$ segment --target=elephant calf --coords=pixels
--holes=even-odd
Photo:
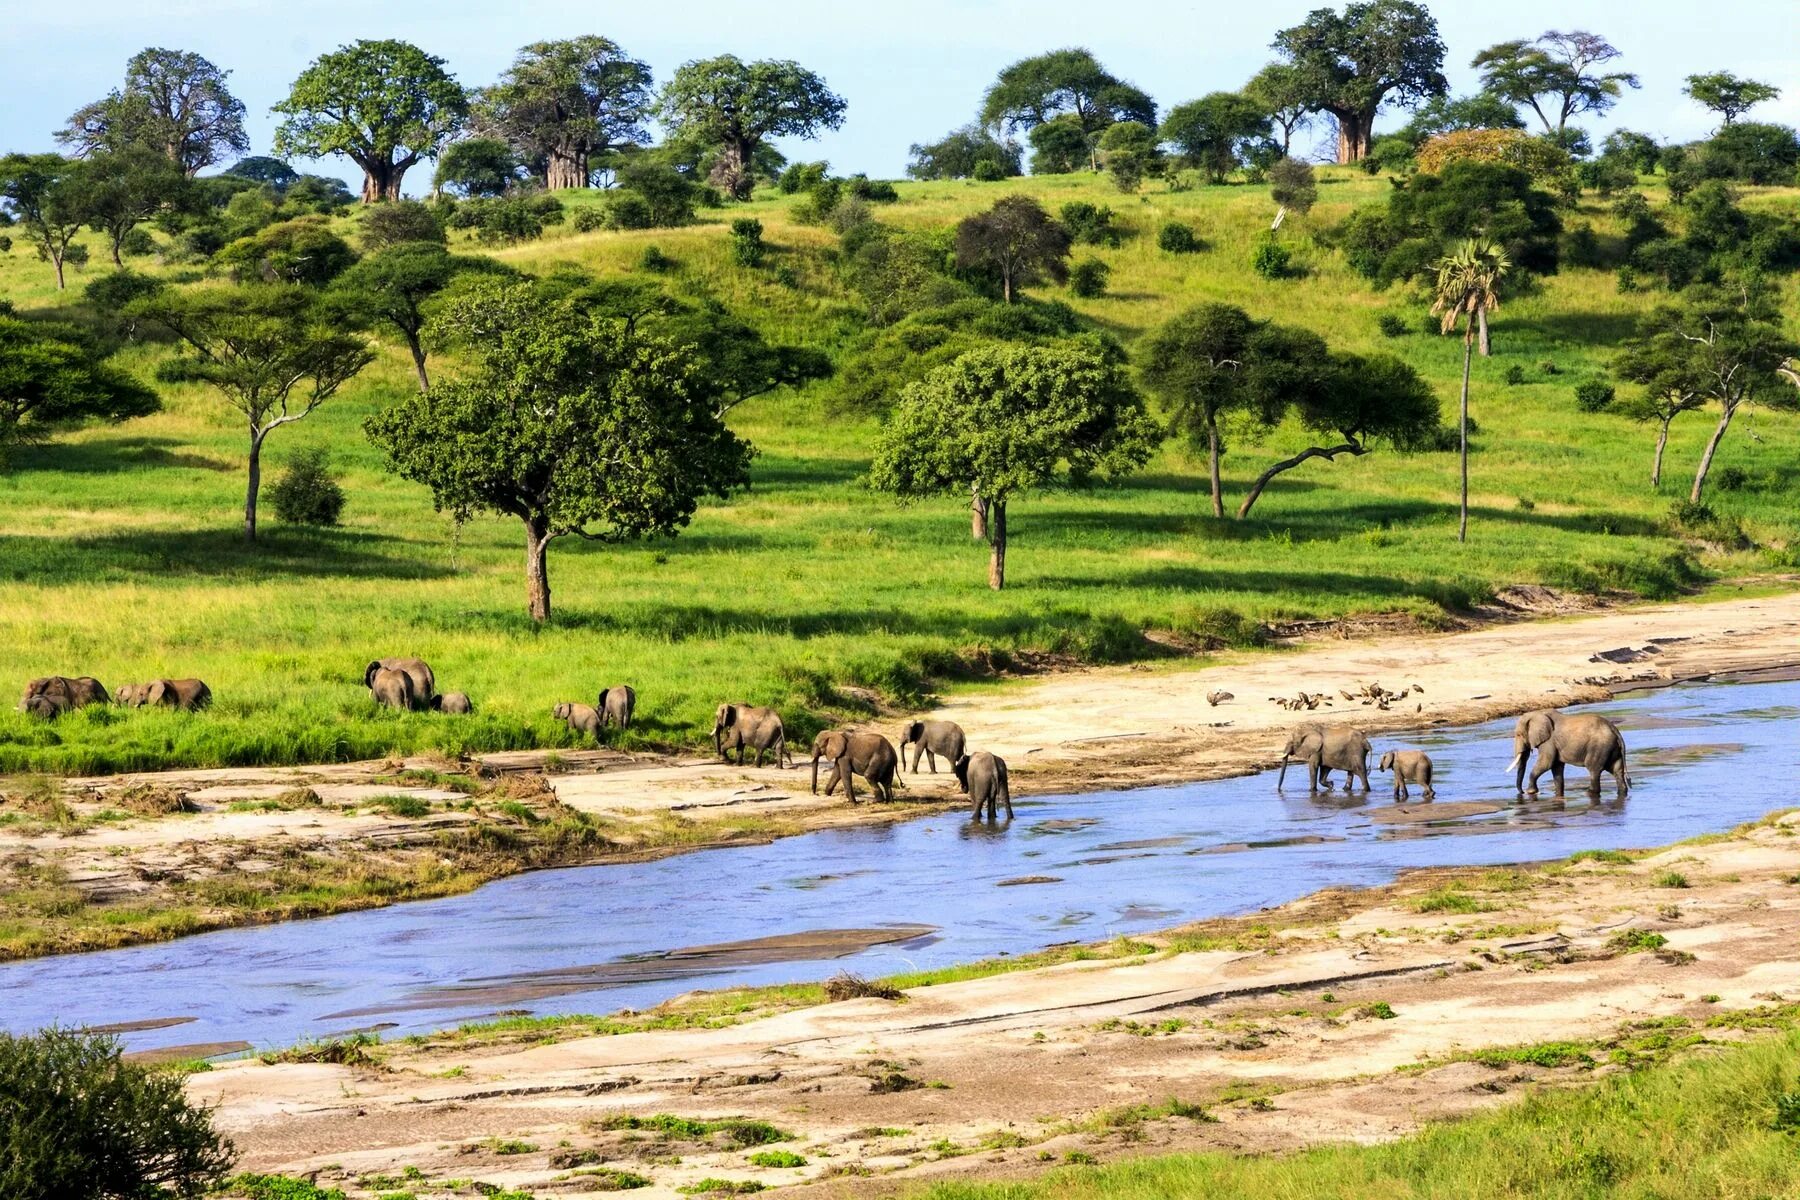
[[[89,705],[109,703],[111,699],[105,687],[94,677],[74,677],[52,676],[32,680],[27,684],[20,702],[20,709],[32,711],[37,707],[30,704],[34,698],[47,697],[61,712]]]
[[[1390,750],[1383,754],[1378,764],[1378,770],[1391,770],[1394,775],[1394,800],[1405,801],[1409,795],[1407,783],[1421,784],[1423,800],[1430,801],[1436,799],[1433,785],[1433,764],[1429,756],[1423,752],[1412,750]]]
[[[418,695],[412,676],[401,670],[383,667],[378,667],[367,676],[366,682],[372,698],[379,704],[404,711],[408,711],[423,707],[425,703]]]
[[[467,694],[459,691],[455,691],[432,696],[430,706],[433,710],[447,714],[464,715],[472,713],[472,703]]]
[[[553,709],[553,717],[565,722],[569,729],[592,736],[597,741],[601,740],[602,718],[596,709],[586,704],[563,702],[557,704]]]
[[[1284,782],[1289,761],[1301,761],[1307,763],[1309,791],[1331,790],[1330,771],[1341,768],[1347,773],[1346,792],[1352,791],[1356,780],[1361,779],[1365,794],[1370,790],[1367,759],[1371,751],[1370,743],[1362,732],[1350,726],[1325,726],[1311,721],[1295,727],[1284,747],[1278,789]]]
[[[985,806],[987,820],[998,820],[998,804],[1004,804],[1008,820],[1013,818],[1007,765],[1004,760],[986,751],[979,751],[972,755],[962,755],[955,760],[952,768],[964,790],[973,798],[973,818],[980,820]]]
[[[713,733],[716,754],[729,761],[729,751],[735,748],[737,752],[737,765],[743,765],[746,748],[756,751],[755,766],[762,767],[765,753],[773,753],[777,767],[792,765],[793,761],[786,744],[784,727],[780,717],[773,709],[732,702],[720,705],[716,711]]]
[[[53,720],[69,710],[70,706],[66,698],[59,695],[54,696],[41,694],[28,697],[22,701],[20,708],[28,715],[43,720]]]
[[[929,762],[931,773],[936,774],[936,757],[942,754],[951,765],[963,756],[966,738],[963,729],[954,722],[938,720],[924,721],[911,721],[903,728],[900,738],[901,765],[905,766],[906,748],[913,747],[911,771],[917,773],[921,756]]]
[[[631,728],[635,707],[635,690],[626,684],[602,689],[597,696],[596,707],[601,714],[603,725],[611,724],[623,730]]]
[[[138,708],[148,705],[170,707],[185,711],[192,711],[209,707],[213,698],[210,686],[196,678],[175,680],[163,679],[140,684],[123,685],[115,692],[115,702],[126,707]]]
[[[890,801],[899,763],[895,749],[886,738],[876,733],[827,730],[816,736],[812,749],[812,791],[817,794],[819,762],[822,758],[832,762],[832,770],[826,782],[825,795],[830,796],[841,779],[848,800],[855,802],[852,776],[861,775],[868,781],[878,800]]]

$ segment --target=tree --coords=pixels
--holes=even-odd
[[[187,179],[173,162],[148,146],[133,143],[119,150],[93,153],[76,176],[82,195],[80,203],[91,229],[106,236],[113,264],[122,266],[121,247],[127,236],[138,226],[160,212],[187,206],[192,191]]]
[[[1015,142],[999,140],[976,124],[954,130],[938,142],[912,145],[909,150],[912,160],[907,167],[907,174],[912,178],[924,180],[948,180],[974,177],[981,163],[992,163],[989,173],[997,173],[997,177],[1008,178],[1022,174],[1021,151]]]
[[[1362,355],[1335,353],[1327,363],[1299,363],[1297,377],[1285,390],[1285,397],[1304,430],[1338,436],[1336,444],[1312,445],[1267,467],[1251,485],[1236,515],[1246,517],[1270,481],[1278,475],[1314,459],[1334,460],[1341,455],[1363,456],[1382,440],[1402,450],[1423,448],[1439,427],[1440,402],[1429,384],[1409,364],[1388,353]]]
[[[1455,130],[1433,136],[1418,147],[1415,157],[1418,169],[1427,174],[1439,175],[1451,164],[1461,162],[1499,163],[1522,170],[1538,183],[1553,182],[1567,177],[1572,165],[1570,155],[1546,138],[1533,136],[1520,129],[1469,128]]]
[[[1243,165],[1249,151],[1256,143],[1269,141],[1272,136],[1272,125],[1261,104],[1240,93],[1216,92],[1170,110],[1158,133],[1162,140],[1175,146],[1188,164],[1199,169],[1215,184],[1224,182],[1232,171]]]
[[[1649,480],[1653,490],[1659,489],[1667,441],[1672,421],[1684,413],[1704,408],[1708,400],[1707,380],[1698,372],[1688,344],[1657,323],[1640,324],[1639,336],[1627,342],[1614,363],[1614,371],[1622,380],[1641,385],[1643,393],[1626,401],[1618,410],[1636,420],[1657,422],[1657,431]]]
[[[90,338],[71,326],[24,321],[0,314],[0,460],[12,447],[41,440],[56,430],[88,420],[120,421],[158,411],[158,396],[125,373],[106,364]]]
[[[475,362],[470,373],[368,418],[364,428],[398,473],[431,488],[436,506],[464,519],[481,510],[513,515],[525,526],[528,613],[540,623],[551,615],[548,550],[552,540],[572,534],[609,543],[674,534],[689,521],[703,495],[722,496],[747,483],[751,448],[732,434],[716,414],[714,396],[693,355],[665,339],[632,328],[623,320],[588,314],[566,304],[547,305],[531,285],[497,283],[472,289],[448,307],[441,320],[447,335],[470,347]]]
[[[255,541],[261,454],[265,441],[277,429],[308,417],[375,357],[363,339],[339,331],[325,322],[315,295],[303,286],[284,283],[257,283],[238,287],[218,286],[167,292],[138,302],[137,313],[165,325],[185,343],[187,353],[164,363],[158,376],[172,382],[198,382],[212,387],[247,420],[249,450],[244,519],[245,539]]]
[[[1525,125],[1513,103],[1491,92],[1483,91],[1462,97],[1434,96],[1417,105],[1409,122],[1396,133],[1416,149],[1432,138],[1445,133],[1467,130],[1497,131],[1504,130],[1523,130]]]
[[[0,1194],[11,1200],[116,1200],[123,1197],[200,1197],[222,1184],[235,1156],[230,1142],[214,1129],[210,1112],[186,1099],[182,1075],[124,1061],[116,1039],[54,1029],[27,1036],[0,1034],[0,1074],[8,1083],[0,1098]]]
[[[473,137],[451,143],[441,152],[433,178],[434,188],[448,190],[465,198],[502,196],[521,179],[521,164],[511,145],[497,137]]]
[[[1073,116],[1084,138],[1091,168],[1100,169],[1096,139],[1110,124],[1131,119],[1153,129],[1157,125],[1155,104],[1145,92],[1107,72],[1091,52],[1083,48],[1065,48],[1016,62],[1002,70],[985,95],[979,119],[983,125],[1000,131],[1033,130],[1063,115]]]
[[[1441,70],[1445,49],[1434,18],[1415,0],[1363,0],[1347,4],[1341,14],[1324,7],[1313,11],[1303,23],[1280,32],[1272,45],[1298,73],[1309,110],[1329,113],[1338,124],[1338,162],[1358,162],[1369,150],[1374,119],[1382,106],[1390,101],[1406,105],[1447,92],[1448,84]]]
[[[1728,126],[1749,109],[1780,97],[1781,89],[1770,84],[1740,77],[1728,71],[1688,75],[1683,91],[1698,104],[1720,114],[1723,124]]]
[[[1283,157],[1269,168],[1271,198],[1280,206],[1305,216],[1317,201],[1316,174],[1311,164]]]
[[[1601,117],[1615,105],[1624,87],[1639,88],[1638,76],[1629,72],[1600,70],[1623,54],[1599,35],[1577,30],[1565,32],[1552,30],[1531,41],[1520,39],[1497,44],[1477,54],[1470,65],[1481,71],[1484,89],[1512,103],[1529,107],[1542,122],[1546,135],[1562,138],[1571,118],[1587,113]]]
[[[1366,206],[1354,212],[1340,230],[1340,241],[1352,268],[1382,285],[1435,274],[1440,259],[1470,235],[1500,244],[1515,268],[1548,275],[1558,269],[1560,224],[1555,197],[1537,187],[1525,171],[1503,163],[1463,160],[1449,162],[1439,174],[1419,173],[1394,188],[1385,205]]]
[[[1008,505],[1016,494],[1057,486],[1083,487],[1098,475],[1117,478],[1145,464],[1160,439],[1141,398],[1117,360],[1084,348],[996,346],[974,349],[907,388],[876,441],[869,477],[872,486],[903,499],[971,493],[985,508],[990,549],[989,586],[997,591],[1004,587]]]
[[[1281,131],[1280,142],[1283,156],[1290,155],[1294,136],[1310,123],[1312,110],[1302,73],[1291,64],[1277,63],[1266,66],[1245,85],[1242,92],[1258,104],[1274,126]]]
[[[1503,249],[1493,242],[1471,239],[1439,262],[1432,311],[1440,316],[1442,333],[1453,332],[1460,320],[1464,326],[1464,357],[1460,398],[1459,435],[1459,455],[1461,479],[1459,542],[1466,542],[1468,515],[1468,438],[1470,375],[1477,329],[1486,354],[1488,313],[1499,307],[1502,282],[1512,266]]]
[[[271,224],[222,248],[214,257],[215,264],[228,270],[235,282],[256,281],[324,286],[348,268],[358,257],[348,244],[331,230],[326,219],[315,214]]]
[[[362,214],[359,224],[359,241],[364,252],[374,252],[410,242],[427,242],[446,245],[447,237],[443,221],[430,207],[416,200],[402,200],[370,208]]]
[[[1000,198],[989,211],[966,218],[957,226],[955,248],[959,268],[997,276],[1005,302],[1012,303],[1016,289],[1036,283],[1047,277],[1060,284],[1067,278],[1067,260],[1071,246],[1070,234],[1032,198],[1021,194]]]
[[[252,156],[238,160],[225,172],[227,176],[249,180],[267,186],[279,195],[284,193],[303,178],[290,164],[271,156]]]
[[[552,190],[590,187],[596,158],[649,143],[646,125],[654,104],[651,69],[605,37],[584,36],[564,40],[535,42],[523,47],[499,81],[481,93],[477,107],[479,127],[508,143],[524,161],[537,164],[546,186]]]
[[[84,156],[101,151],[118,152],[132,145],[145,145],[159,152],[190,178],[203,168],[246,153],[250,144],[243,125],[245,107],[230,92],[225,79],[230,75],[196,53],[148,47],[127,62],[124,87],[76,111],[56,139]]]
[[[399,40],[360,40],[317,58],[294,82],[287,97],[272,108],[284,117],[275,134],[274,147],[277,155],[313,158],[344,154],[364,171],[362,198],[365,204],[401,198],[404,174],[422,158],[434,157],[462,126],[468,107],[465,92],[444,69],[443,60]]]
[[[1620,129],[1609,133],[1602,143],[1602,156],[1619,160],[1629,164],[1637,174],[1654,174],[1661,154],[1661,147],[1653,137],[1626,129]]]
[[[1098,142],[1099,158],[1105,170],[1111,174],[1118,189],[1127,193],[1136,191],[1145,175],[1158,173],[1161,167],[1155,130],[1134,120],[1123,120],[1110,125],[1101,135]]]
[[[1027,139],[1033,151],[1030,163],[1031,172],[1035,175],[1068,174],[1093,165],[1096,159],[1096,148],[1076,115],[1071,113],[1060,115],[1030,129]]]
[[[459,275],[473,272],[504,273],[509,270],[490,257],[472,258],[451,255],[443,245],[426,241],[412,241],[389,246],[356,263],[337,278],[327,298],[327,313],[360,326],[385,326],[401,334],[412,359],[420,392],[426,392],[430,385],[424,336],[429,304]]]
[[[92,215],[88,207],[92,192],[87,185],[88,164],[53,154],[12,154],[0,159],[0,208],[24,229],[36,246],[40,258],[53,264],[59,290],[66,289],[65,262],[85,262],[85,248],[70,244]]]
[[[690,61],[679,68],[662,93],[659,110],[672,138],[691,139],[719,151],[712,172],[713,181],[739,200],[749,199],[754,183],[756,154],[770,137],[792,136],[813,139],[823,130],[834,130],[842,126],[847,103],[828,88],[821,77],[794,62],[767,60],[747,64],[730,54],[706,60]]]

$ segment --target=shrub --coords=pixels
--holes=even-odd
[[[1612,404],[1616,394],[1614,386],[1605,379],[1587,379],[1576,386],[1574,390],[1577,406],[1581,411],[1589,413],[1600,412]]]
[[[9,253],[13,246],[13,242],[10,236],[0,235],[0,253]]]
[[[1003,168],[997,163],[991,160],[984,159],[976,162],[971,173],[971,179],[980,182],[996,182],[1005,180],[1007,175]]]
[[[1288,273],[1291,255],[1289,251],[1272,236],[1266,235],[1258,241],[1252,255],[1251,265],[1258,275],[1266,279],[1280,279]]]
[[[1407,335],[1412,331],[1405,318],[1395,313],[1387,312],[1380,315],[1378,319],[1378,326],[1381,333],[1388,338],[1399,338]]]
[[[1180,222],[1169,222],[1162,227],[1158,235],[1158,246],[1162,251],[1178,254],[1194,253],[1201,248],[1200,240],[1191,226]]]
[[[604,211],[603,222],[606,228],[627,230],[652,228],[655,224],[654,212],[648,200],[636,192],[620,190],[610,198]]]
[[[1086,202],[1073,202],[1062,205],[1059,213],[1060,220],[1076,243],[1117,247],[1123,242],[1123,231],[1114,224],[1115,213],[1109,207],[1096,205]]]
[[[823,161],[810,163],[790,163],[777,179],[777,188],[781,193],[791,195],[809,191],[817,184],[825,179],[829,164]]]
[[[893,183],[885,180],[871,180],[862,174],[856,174],[846,181],[845,185],[849,194],[868,203],[896,203],[899,199],[899,194]]]
[[[126,256],[139,257],[153,253],[156,248],[155,242],[148,230],[141,228],[134,228],[123,237],[120,244],[121,253]]]
[[[1591,226],[1581,225],[1567,233],[1561,243],[1560,256],[1563,262],[1573,267],[1600,268],[1609,264],[1599,238]]]
[[[398,200],[370,206],[363,215],[361,222],[361,240],[365,251],[370,252],[406,242],[432,242],[443,245],[446,241],[444,226],[437,214],[424,204],[415,200]]]
[[[1283,158],[1270,167],[1268,173],[1272,197],[1276,203],[1302,215],[1308,213],[1317,200],[1317,186],[1313,166],[1290,158]]]
[[[1720,469],[1714,477],[1715,486],[1722,491],[1731,492],[1742,490],[1750,480],[1747,471],[1740,466],[1732,465]]]
[[[571,219],[571,226],[577,233],[591,233],[607,227],[607,214],[605,209],[597,207],[583,207],[575,211]]]
[[[795,1168],[807,1165],[806,1157],[784,1150],[770,1150],[758,1152],[749,1156],[748,1161],[753,1165],[766,1168]]]
[[[252,1200],[347,1200],[341,1189],[326,1189],[305,1180],[283,1175],[241,1174],[228,1181],[231,1193]]]
[[[29,1037],[0,1034],[0,1077],[6,1080],[4,1100],[0,1102],[0,1193],[12,1200],[95,1200],[114,1197],[197,1196],[222,1182],[233,1156],[229,1143],[212,1128],[210,1113],[187,1102],[180,1076],[123,1062],[115,1039],[52,1029]]]
[[[100,321],[109,331],[118,336],[129,337],[135,333],[136,320],[125,313],[126,306],[136,300],[159,293],[167,286],[162,279],[125,269],[95,279],[85,287],[84,297]]]
[[[1088,259],[1074,265],[1070,272],[1069,285],[1071,292],[1078,297],[1091,298],[1104,295],[1111,270],[1106,263],[1096,259]]]
[[[281,477],[269,491],[277,518],[287,523],[318,526],[338,525],[345,502],[345,493],[329,470],[329,452],[323,447],[311,447],[295,454]]]
[[[828,1001],[837,1002],[859,998],[874,998],[897,1001],[903,999],[903,992],[891,985],[870,980],[847,971],[841,971],[824,982],[823,991]]]
[[[730,244],[733,260],[741,266],[754,267],[761,265],[766,251],[766,246],[762,239],[763,229],[761,222],[753,218],[740,218],[733,221],[730,233]]]
[[[1526,374],[1523,366],[1516,363],[1508,367],[1504,376],[1505,383],[1509,386],[1516,386],[1523,385],[1526,381]]]
[[[639,265],[642,269],[655,273],[663,273],[674,269],[679,264],[657,246],[653,244],[646,247],[639,258]]]
[[[1515,129],[1463,129],[1440,134],[1424,142],[1415,155],[1421,172],[1437,174],[1453,162],[1474,162],[1497,163],[1521,169],[1537,181],[1557,180],[1571,168],[1569,153],[1548,139]]]

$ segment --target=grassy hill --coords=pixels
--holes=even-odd
[[[359,423],[412,388],[403,348],[387,344],[379,361],[315,416],[274,436],[265,452],[266,478],[303,446],[329,446],[350,497],[343,527],[315,532],[268,522],[255,548],[238,540],[246,440],[233,411],[198,387],[166,387],[163,413],[115,427],[87,429],[21,452],[0,476],[0,679],[90,672],[105,682],[199,674],[219,697],[209,715],[88,710],[48,725],[0,713],[0,770],[70,770],[361,757],[396,750],[568,744],[549,707],[625,680],[640,690],[640,742],[689,744],[704,739],[714,704],[731,697],[781,704],[795,736],[853,704],[835,689],[858,684],[900,701],[1034,653],[1098,660],[1155,657],[1146,629],[1191,633],[1230,626],[1220,609],[1254,622],[1401,610],[1427,621],[1513,582],[1667,595],[1705,576],[1735,576],[1790,561],[1799,419],[1761,412],[1741,419],[1719,460],[1747,471],[1749,484],[1714,499],[1768,550],[1723,552],[1674,541],[1661,527],[1712,422],[1702,414],[1676,422],[1662,495],[1646,484],[1652,431],[1615,415],[1578,412],[1574,384],[1600,370],[1654,294],[1619,293],[1610,272],[1567,270],[1499,312],[1493,359],[1476,361],[1471,541],[1455,542],[1455,453],[1373,454],[1282,475],[1246,522],[1208,516],[1202,464],[1174,442],[1121,489],[1027,497],[1012,506],[1008,589],[991,594],[963,505],[948,501],[901,508],[861,485],[876,421],[831,406],[832,380],[745,403],[731,421],[758,449],[752,489],[702,510],[677,540],[622,548],[561,541],[550,553],[556,619],[540,630],[524,616],[521,533],[516,522],[482,518],[457,531],[421,488],[385,474]],[[1273,214],[1266,188],[1231,186],[1123,197],[1092,175],[977,183],[907,184],[877,218],[902,226],[948,224],[1018,189],[1055,208],[1077,198],[1113,206],[1132,235],[1119,249],[1079,248],[1113,267],[1109,295],[1069,303],[1127,343],[1188,304],[1217,299],[1322,333],[1336,349],[1395,351],[1425,374],[1454,411],[1461,345],[1428,332],[1427,304],[1413,292],[1375,292],[1312,236],[1389,187],[1359,173],[1326,169],[1316,210],[1284,228],[1300,277],[1269,282],[1249,270],[1250,247]],[[838,280],[831,233],[790,219],[792,198],[769,194],[676,231],[574,234],[567,225],[497,256],[532,272],[570,263],[604,275],[631,271],[651,243],[676,260],[671,287],[715,296],[773,337],[844,356],[861,328],[857,301]],[[473,719],[375,711],[361,686],[361,665],[377,655],[418,653],[433,662],[441,686],[475,697]],[[29,314],[78,303],[103,254],[59,296],[50,271],[18,240],[0,260],[0,294]],[[1260,445],[1235,437],[1225,464],[1229,493],[1303,441],[1299,429],[1281,429]],[[759,217],[776,252],[756,270],[729,261],[724,226],[740,214]],[[1170,218],[1192,222],[1208,249],[1181,257],[1157,249],[1155,233]],[[147,376],[166,347],[141,345],[122,360]],[[1376,322],[1392,311],[1415,332],[1386,339]],[[1588,199],[1578,219],[1609,229],[1605,204]],[[1792,205],[1794,191],[1762,190],[1751,204]]]

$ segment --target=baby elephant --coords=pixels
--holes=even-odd
[[[403,670],[384,667],[378,667],[365,678],[371,697],[379,704],[392,708],[406,711],[424,707],[425,700],[417,694],[413,678]]]
[[[1392,770],[1394,774],[1394,800],[1399,801],[1408,799],[1407,783],[1414,783],[1422,785],[1424,801],[1432,801],[1435,797],[1432,759],[1422,751],[1410,750],[1390,751],[1384,753],[1378,763],[1378,770]]]
[[[43,720],[53,720],[69,710],[71,706],[68,700],[62,695],[41,694],[30,696],[23,700],[20,707],[27,715]]]
[[[998,820],[998,805],[1004,804],[1008,820],[1013,818],[1007,766],[1004,760],[986,751],[979,751],[972,755],[962,755],[953,762],[953,770],[963,788],[973,799],[973,818],[980,820],[985,806],[987,819]]]
[[[553,716],[557,719],[564,721],[571,730],[591,736],[597,741],[601,739],[602,720],[597,710],[591,706],[578,703],[562,702],[553,707]]]
[[[965,734],[960,725],[948,721],[935,720],[931,721],[912,721],[903,728],[900,740],[901,765],[905,766],[906,748],[913,747],[912,772],[917,774],[920,758],[924,757],[929,762],[931,773],[936,774],[936,757],[942,754],[951,765],[964,754]]]
[[[464,715],[472,713],[472,703],[467,694],[459,691],[433,695],[430,701],[430,706],[433,710],[447,714]]]
[[[622,730],[630,729],[635,709],[635,690],[626,684],[602,689],[597,696],[596,707],[602,716],[602,725],[615,725]]]
[[[210,706],[213,696],[209,686],[197,678],[177,680],[162,679],[140,684],[128,684],[119,688],[114,695],[115,703],[137,709],[146,705],[171,707],[184,711],[200,710]]]

